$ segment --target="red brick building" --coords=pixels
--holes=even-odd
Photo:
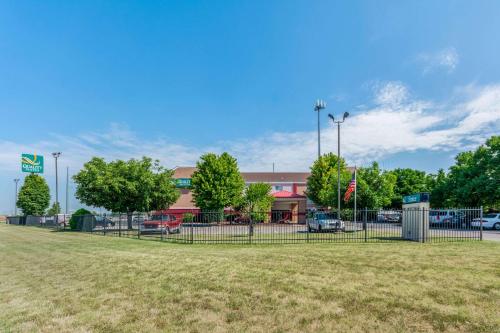
[[[261,182],[270,184],[272,187],[272,193],[275,199],[271,209],[271,217],[279,216],[284,217],[291,222],[298,223],[304,223],[307,209],[311,204],[305,195],[307,179],[311,173],[307,172],[242,172],[241,174],[246,184]],[[177,167],[174,171],[174,178],[176,179],[181,195],[175,204],[171,206],[169,210],[173,213],[179,213],[196,210],[198,209],[193,202],[192,192],[188,187],[192,175],[196,168],[194,167]]]

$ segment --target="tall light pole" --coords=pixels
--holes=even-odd
[[[317,125],[318,145],[318,159],[319,159],[321,155],[320,140],[320,112],[321,110],[326,108],[326,104],[325,102],[321,100],[317,100],[315,105],[314,109],[317,113]]]
[[[15,204],[14,216],[17,216],[17,205],[18,189],[18,183],[20,179],[19,178],[15,178],[17,179],[14,179],[15,185],[15,199],[14,206]]]
[[[55,201],[59,207],[58,194],[58,158],[60,157],[61,153],[62,152],[55,152],[51,155],[55,158],[55,162],[56,180],[56,199]]]
[[[69,168],[67,165],[66,172],[66,192],[65,209],[65,213],[67,216],[68,212],[68,202],[69,194],[68,196],[69,190]]]
[[[338,144],[337,165],[337,170],[338,168],[337,179],[338,201],[337,212],[338,216],[337,217],[340,221],[341,217],[341,212],[340,205],[341,201],[340,194],[340,124],[344,122],[347,117],[349,116],[349,112],[344,112],[341,122],[340,120],[336,121],[335,120],[334,116],[332,114],[328,114],[328,116],[332,121],[335,124],[337,124],[338,130]]]

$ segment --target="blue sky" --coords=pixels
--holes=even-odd
[[[342,130],[342,149],[350,164],[363,165],[377,159],[384,168],[413,167],[432,172],[450,166],[457,151],[474,148],[490,135],[500,133],[500,28],[500,3],[493,1],[345,1],[74,1],[0,1],[0,8],[0,169],[0,212],[11,212],[13,205],[13,178],[20,176],[20,153],[33,151],[46,156],[46,176],[52,188],[55,182],[50,151],[62,151],[61,168],[68,166],[74,172],[93,155],[104,156],[110,159],[153,156],[169,167],[194,164],[200,154],[209,151],[229,151],[237,157],[243,170],[271,170],[274,161],[278,171],[306,170],[316,156],[316,116],[312,109],[315,100],[320,97],[328,103],[322,115],[322,151],[332,151],[336,146],[336,133],[328,123],[326,114],[352,113]]]

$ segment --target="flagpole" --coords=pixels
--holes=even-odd
[[[357,219],[357,168],[355,165],[354,172],[354,179],[355,183],[354,192],[354,222],[356,225]]]

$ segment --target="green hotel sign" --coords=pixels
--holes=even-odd
[[[409,204],[423,202],[428,202],[429,200],[429,193],[425,192],[420,192],[422,193],[417,193],[406,196],[403,197],[403,204]]]
[[[191,178],[178,178],[176,179],[175,180],[175,184],[177,188],[190,188],[191,186]]]
[[[38,155],[34,154],[22,154],[21,164],[22,170],[22,172],[37,173],[43,173],[44,165],[44,161],[43,156]]]

